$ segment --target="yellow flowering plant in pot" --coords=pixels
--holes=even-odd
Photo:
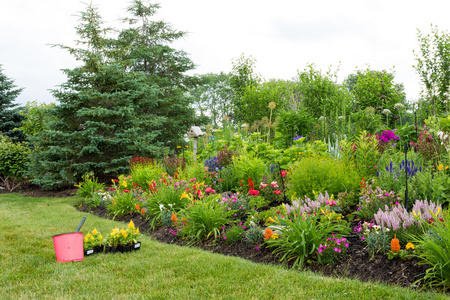
[[[103,244],[102,246],[103,237],[101,233],[95,228],[90,232],[88,232],[84,238],[83,245],[85,251],[85,255],[89,255],[103,251]]]
[[[133,221],[131,220],[126,229],[124,228],[119,229],[118,227],[114,228],[108,236],[108,244],[106,248],[105,247],[105,252],[114,252],[118,251],[123,252],[127,252],[133,250],[138,250],[140,247],[140,242],[136,241],[139,235],[139,228],[135,228]]]

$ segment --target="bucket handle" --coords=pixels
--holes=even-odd
[[[86,219],[86,216],[83,216],[83,217],[76,229],[75,232],[79,232],[79,231],[83,225]]]

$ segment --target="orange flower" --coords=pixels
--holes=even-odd
[[[397,252],[398,253],[401,247],[400,246],[399,240],[396,238],[396,234],[393,240],[392,238],[391,245],[391,249],[393,252]]]
[[[140,208],[139,204],[135,204],[137,205],[135,206],[137,211],[141,210],[140,209]]]
[[[145,215],[145,211],[146,212],[144,208],[141,209],[141,214],[144,215]]]
[[[269,240],[271,238],[273,234],[273,230],[269,228],[266,228],[264,232],[264,238],[265,240]]]
[[[176,223],[178,220],[178,219],[175,214],[176,213],[172,213],[171,220],[171,221]]]

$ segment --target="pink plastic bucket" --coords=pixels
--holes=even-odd
[[[83,232],[74,232],[72,233],[68,233],[56,235],[52,237],[53,239],[56,256],[58,262],[81,261],[84,259],[83,242]]]

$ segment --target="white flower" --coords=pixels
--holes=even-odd
[[[168,204],[169,207],[172,208],[173,204]]]
[[[394,106],[395,109],[399,110],[404,108],[404,105],[401,103],[396,103]]]
[[[321,121],[325,120],[325,117],[323,116],[322,115],[319,119],[319,121]]]
[[[391,113],[391,111],[389,109],[385,109],[381,112],[385,115],[390,115]]]
[[[338,120],[343,121],[341,120],[345,120],[345,116],[340,116],[339,115]]]
[[[388,232],[391,230],[388,228],[386,228],[385,231]]]
[[[159,205],[159,206],[161,212],[164,208],[164,205],[162,204]]]

